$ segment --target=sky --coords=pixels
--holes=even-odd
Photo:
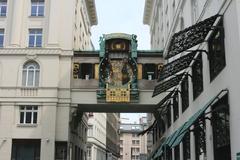
[[[146,50],[150,49],[150,41],[149,26],[143,24],[143,20],[144,8],[145,0],[95,0],[98,20],[98,25],[92,27],[92,39],[95,49],[98,50],[99,48],[99,37],[104,34],[113,33],[122,33],[133,34],[137,35],[138,45],[138,50]],[[139,123],[139,118],[147,115],[142,113],[141,114],[131,113],[125,113],[121,115],[121,121],[124,123],[135,123],[133,122]]]
[[[92,27],[92,40],[95,47],[95,49],[99,49],[99,37],[103,35],[103,34],[114,33],[120,33],[135,34],[137,35],[138,43],[138,49],[150,49],[150,41],[149,26],[143,24],[143,17],[145,0],[95,0],[98,20],[98,25]]]

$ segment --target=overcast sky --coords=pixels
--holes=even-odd
[[[95,49],[99,49],[99,38],[102,34],[115,33],[119,33],[136,34],[138,42],[138,49],[150,49],[150,43],[149,26],[143,24],[143,20],[144,6],[145,0],[95,0],[97,12],[98,21],[98,25],[92,27],[92,39]],[[127,123],[134,123],[134,122],[138,123],[140,117],[145,116],[145,114],[136,114],[130,113],[132,114],[121,114],[122,122]]]
[[[98,21],[98,25],[92,27],[92,40],[95,47],[95,49],[99,49],[99,37],[103,34],[121,32],[131,34],[135,34],[137,35],[138,43],[138,49],[150,49],[150,43],[149,26],[147,25],[143,25],[143,20],[144,6],[145,0],[95,0],[97,12]]]

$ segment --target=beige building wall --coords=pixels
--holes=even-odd
[[[3,17],[0,17],[0,28],[4,30],[5,37],[4,38],[4,47],[9,48],[24,48],[28,47],[28,37],[29,29],[37,28],[43,30],[43,48],[55,48],[67,50],[78,49],[84,50],[85,49],[93,49],[91,43],[91,33],[90,29],[92,25],[97,25],[97,18],[96,13],[95,4],[94,0],[81,0],[63,1],[59,2],[58,0],[45,0],[44,5],[44,16],[31,16],[31,1],[22,1],[24,0],[17,1],[9,0],[7,3],[7,15]]]
[[[140,157],[145,155],[146,157],[147,151],[147,136],[146,134],[142,136],[138,136],[138,133],[142,131],[143,130],[142,125],[131,124],[122,124],[124,125],[120,125],[120,156],[119,160],[140,160]],[[131,129],[132,127],[136,127],[134,126],[139,126],[139,129]],[[129,126],[131,127],[129,128],[125,128],[126,125]]]
[[[12,142],[17,139],[21,139],[25,140],[36,139],[40,141],[40,160],[51,160],[55,159],[55,142],[67,142],[67,160],[74,159],[76,155],[75,145],[82,150],[80,159],[86,159],[87,119],[86,115],[80,116],[77,111],[76,105],[71,103],[71,86],[73,50],[89,50],[93,49],[90,38],[91,34],[90,27],[97,24],[96,10],[94,0],[76,0],[70,1],[44,0],[44,16],[31,16],[31,0],[7,0],[7,11],[6,16],[0,16],[0,29],[4,29],[4,38],[3,47],[0,51],[0,159],[7,160],[11,160]],[[28,62],[33,62],[39,65],[39,84],[35,86],[27,86],[23,85],[23,66]],[[20,123],[20,107],[26,105],[34,105],[38,106],[37,113],[37,122],[33,124],[24,124]],[[42,29],[42,47],[34,48],[28,46],[29,38],[29,29]],[[83,121],[78,120],[78,126],[73,129],[73,121],[78,115]]]

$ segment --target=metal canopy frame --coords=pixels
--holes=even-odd
[[[214,97],[209,101],[208,102],[203,108],[198,111],[191,117],[180,127],[168,137],[166,139],[162,145],[159,148],[155,154],[155,155],[153,158],[155,159],[159,157],[165,152],[167,148],[169,149],[173,148],[178,145],[180,144],[184,137],[187,132],[192,131],[190,128],[198,119],[203,117],[201,116],[204,114],[209,114],[209,112],[205,113],[205,112],[210,106],[214,105],[217,101],[223,97],[228,93],[228,89],[223,89]],[[164,149],[165,147],[165,151]]]
[[[171,78],[168,80],[162,82],[157,85],[154,89],[152,97],[154,97],[162,93],[175,86],[179,84],[180,80],[181,81],[184,74],[184,73],[180,74],[175,76],[176,77]]]
[[[205,41],[205,40],[207,36],[210,31],[216,29],[216,26],[213,26],[218,17],[222,17],[222,15],[219,15],[217,14],[202,21],[179,32],[174,34],[171,39],[170,44],[168,48],[168,52],[166,57],[167,59],[172,57],[180,53],[197,45]]]
[[[190,64],[198,51],[192,51],[192,52],[177,59],[163,66],[162,70],[160,71],[159,76],[158,82],[163,80],[175,74],[188,67],[189,67]]]

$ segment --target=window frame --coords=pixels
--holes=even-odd
[[[181,85],[181,98],[182,102],[181,100],[182,106],[182,113],[184,113],[187,109],[189,106],[189,86],[188,75],[186,75],[183,79]]]
[[[43,17],[44,16],[45,8],[45,2],[43,1],[38,1],[34,2],[36,1],[31,1],[31,11],[30,15],[33,17]],[[42,7],[43,11],[41,14],[39,11],[40,7]],[[36,7],[36,12],[33,12],[33,7]]]
[[[28,61],[30,62],[26,62],[23,66],[22,73],[22,85],[25,87],[37,87],[39,86],[40,76],[40,67],[38,63],[34,61]],[[33,72],[32,81],[32,85],[30,84],[29,75],[30,73],[28,72]]]
[[[224,33],[223,20],[222,18],[214,30],[208,41],[208,45],[209,55],[208,53],[209,60],[209,64],[210,82],[211,82],[218,76],[225,67],[226,65],[225,47],[225,44],[224,40],[225,38]],[[218,46],[216,47],[221,47],[220,49],[216,50],[214,50],[214,44]],[[219,33],[219,37],[216,38],[216,37]],[[221,64],[221,66],[218,65]]]
[[[173,121],[175,122],[179,117],[179,97],[178,92],[176,92],[173,97],[172,99],[173,113]]]
[[[0,28],[0,39],[2,39],[2,44],[0,43],[0,48],[3,48],[4,47],[4,36],[5,36],[5,29],[4,28]],[[1,41],[0,41],[1,42]]]
[[[39,48],[43,47],[43,29],[41,28],[31,28],[29,29],[28,42],[28,47],[31,48]],[[41,41],[40,45],[37,43],[38,39],[39,37]],[[33,42],[31,42],[31,41],[33,37]]]
[[[33,125],[38,124],[38,114],[39,106],[35,105],[20,105],[19,108],[19,124],[28,125]],[[30,122],[27,122],[27,114],[30,113],[30,120],[31,118]],[[31,109],[28,109],[28,107],[31,107]],[[21,118],[22,116],[23,113],[23,119]],[[35,115],[36,116],[36,120],[35,117]],[[35,114],[36,112],[36,115]]]
[[[202,93],[204,89],[203,82],[203,69],[202,54],[200,53],[197,57],[195,61],[192,66],[192,82],[193,96],[193,100],[197,99],[198,96]]]
[[[7,0],[6,2],[2,1],[1,3],[0,1],[0,17],[6,17],[7,15]],[[2,7],[6,7],[6,8],[5,12],[2,13]]]

